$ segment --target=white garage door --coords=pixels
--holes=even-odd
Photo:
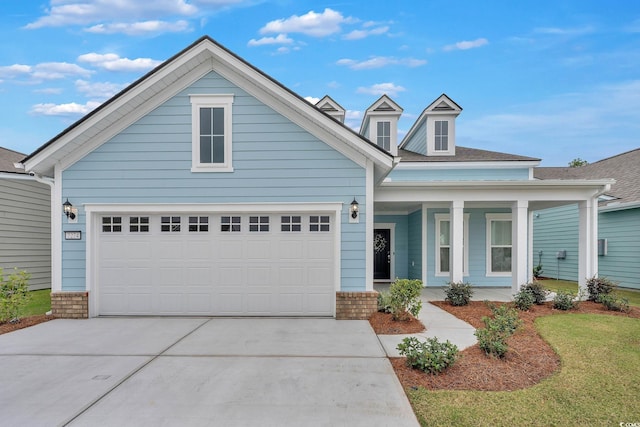
[[[334,274],[335,214],[321,213],[253,214],[110,214],[97,216],[97,269],[98,315],[189,315],[256,316],[332,316],[334,312],[335,292]]]

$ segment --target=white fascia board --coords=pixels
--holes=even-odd
[[[501,188],[505,187],[516,188],[520,187],[525,188],[583,188],[587,187],[596,188],[607,188],[616,182],[612,179],[603,179],[599,180],[526,180],[464,181],[390,181],[382,183],[380,187],[409,187],[414,188],[419,187],[432,188],[436,187],[441,188],[467,188],[471,187],[486,188]]]
[[[633,201],[635,202],[618,203],[614,203],[598,207],[599,212],[610,212],[614,211],[632,209],[636,208],[640,208],[640,201]]]
[[[431,170],[454,169],[504,169],[521,168],[523,169],[537,167],[541,161],[523,161],[511,160],[513,161],[508,161],[464,162],[405,162],[407,161],[399,163],[396,169],[401,170]]]

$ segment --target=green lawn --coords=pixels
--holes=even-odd
[[[31,299],[26,307],[22,310],[21,316],[24,317],[34,315],[44,314],[51,310],[50,289],[43,289],[45,290],[30,291]]]
[[[560,290],[564,291],[568,291],[572,292],[577,293],[578,289],[578,285],[577,282],[572,281],[548,279],[541,281],[546,288],[555,292]],[[620,297],[628,299],[630,305],[636,306],[640,306],[640,291],[628,289],[619,288],[615,291]]]
[[[559,354],[562,360],[562,367],[560,372],[531,388],[510,392],[432,391],[421,388],[409,392],[409,398],[422,425],[516,426],[527,425],[543,426],[588,425],[618,425],[622,423],[635,423],[640,421],[640,406],[638,402],[640,391],[640,319],[602,315],[560,314],[536,319],[536,326],[541,334]]]

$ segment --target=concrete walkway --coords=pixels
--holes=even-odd
[[[367,321],[338,321],[333,319],[123,318],[95,318],[84,320],[55,320],[0,336],[0,407],[2,411],[2,425],[31,427],[63,425],[82,426],[331,426],[417,426],[418,422],[403,390],[375,334]]]
[[[427,301],[444,300],[445,296],[443,288],[424,288],[421,295],[422,307],[418,317],[425,327],[425,331],[416,334],[402,335],[377,335],[388,357],[399,357],[397,346],[406,337],[416,337],[421,340],[436,337],[440,342],[449,341],[457,346],[460,351],[477,343],[474,327],[432,304]],[[474,288],[472,300],[477,301],[512,301],[511,288]],[[389,285],[376,285],[376,290],[383,291],[388,291]]]

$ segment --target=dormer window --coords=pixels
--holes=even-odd
[[[448,151],[448,139],[449,135],[448,128],[448,121],[435,120],[435,151]]]
[[[391,143],[391,123],[388,121],[378,121],[377,124],[377,145],[387,151],[390,151]]]

